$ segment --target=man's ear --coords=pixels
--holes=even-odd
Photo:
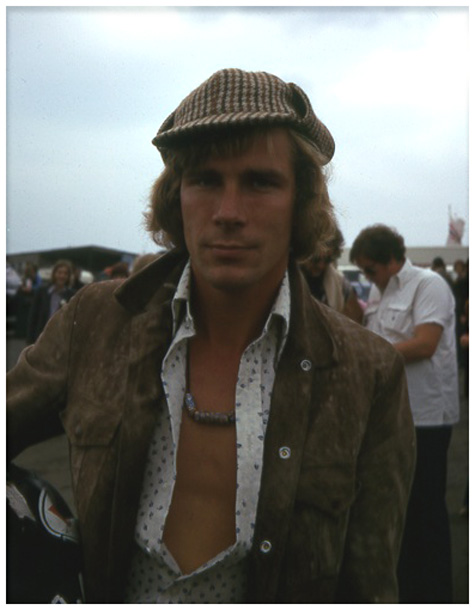
[[[399,261],[394,258],[394,256],[393,255],[388,264],[388,267],[392,275],[393,274],[394,275],[398,273],[404,264],[406,260]]]

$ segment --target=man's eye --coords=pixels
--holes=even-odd
[[[266,188],[273,185],[271,183],[268,179],[265,178],[257,177],[252,180],[252,185],[256,188]]]
[[[214,175],[210,173],[200,173],[192,175],[186,178],[186,182],[191,185],[197,186],[206,187],[214,186],[218,184],[218,178]]]
[[[273,188],[278,186],[278,181],[272,176],[266,174],[262,174],[256,173],[249,176],[249,182],[252,187],[258,189],[266,189]]]

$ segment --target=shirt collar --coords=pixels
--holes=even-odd
[[[399,272],[393,277],[397,283],[399,288],[402,288],[409,280],[411,276],[411,273],[413,266],[410,260],[407,257],[405,261]]]
[[[173,328],[173,335],[175,335],[183,318],[190,324],[192,325],[194,331],[194,324],[190,306],[190,295],[191,273],[191,268],[190,261],[188,261],[183,271],[177,286],[172,302]]]
[[[278,361],[285,345],[288,333],[290,320],[290,287],[288,271],[286,271],[276,298],[264,327],[263,334],[270,332],[272,328],[276,328],[278,341],[276,355],[276,361]]]
[[[263,329],[263,334],[270,332],[273,327],[280,328],[278,332],[279,341],[278,346],[278,351],[279,357],[284,347],[288,332],[290,320],[290,287],[288,271],[286,271],[278,293]],[[173,328],[173,335],[175,335],[180,325],[184,321],[188,329],[194,333],[195,329],[193,317],[191,312],[190,301],[191,267],[189,260],[183,271],[177,286],[172,302]]]

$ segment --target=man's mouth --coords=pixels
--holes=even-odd
[[[227,257],[238,256],[247,252],[255,248],[255,246],[248,244],[239,243],[231,242],[212,242],[214,243],[206,244],[206,248],[213,252],[216,255],[223,257]]]
[[[229,250],[249,249],[249,246],[241,244],[233,243],[213,243],[209,245],[209,247],[218,249]]]

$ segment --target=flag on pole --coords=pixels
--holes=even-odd
[[[451,208],[449,205],[449,227],[448,236],[446,244],[447,246],[456,245],[461,245],[463,235],[464,231],[465,221],[457,216],[452,214]]]

